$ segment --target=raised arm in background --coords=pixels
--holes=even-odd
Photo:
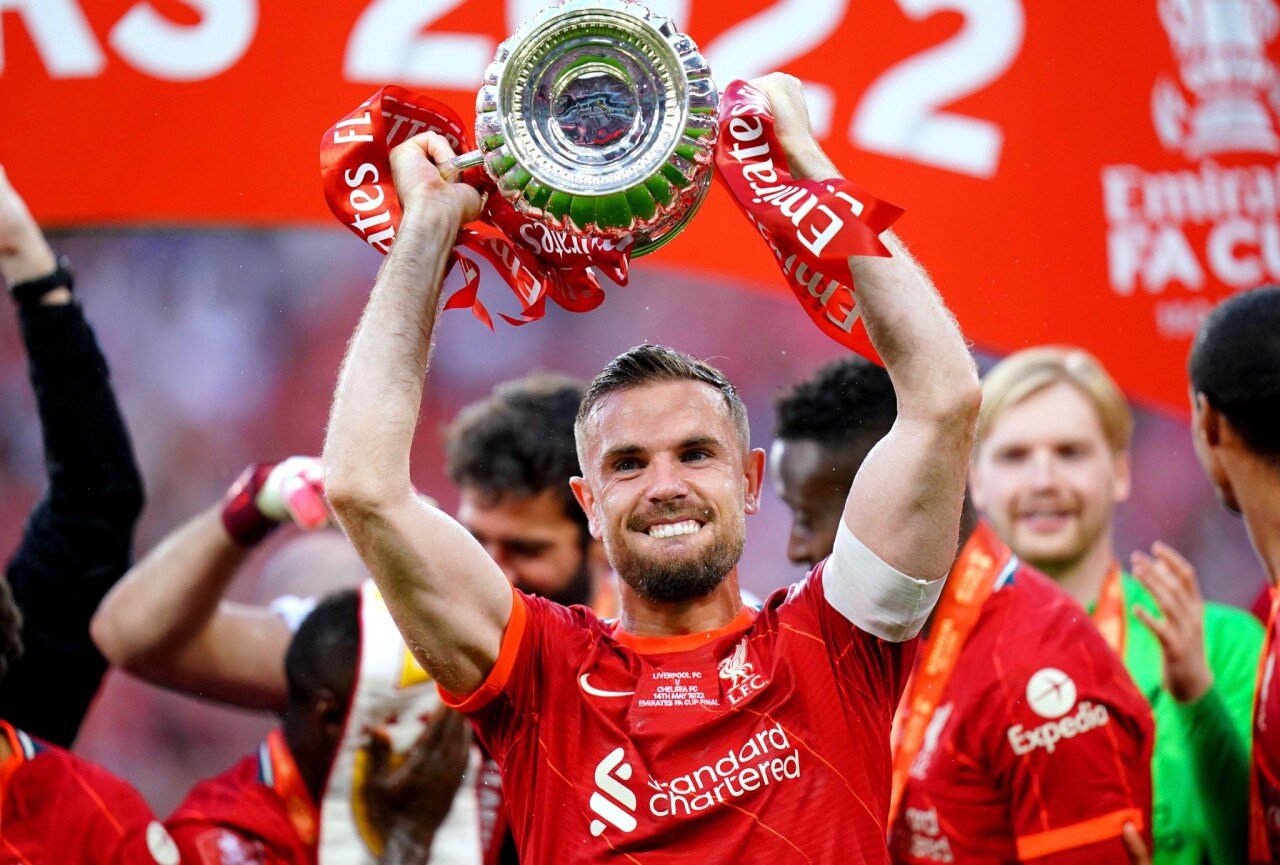
[[[0,168],[0,275],[14,296],[40,421],[49,487],[29,517],[19,548],[8,564],[5,575],[24,618],[22,633],[25,653],[0,686],[0,716],[26,731],[66,748],[71,745],[108,666],[89,638],[89,620],[102,597],[129,567],[135,526],[143,505],[143,486],[128,434],[111,385],[106,362],[79,304],[73,299],[71,274],[58,262],[23,201]]]
[[[510,583],[478,542],[456,521],[422,501],[411,484],[409,458],[420,407],[434,328],[441,303],[441,284],[460,225],[477,218],[481,202],[479,192],[468,185],[446,183],[435,166],[454,155],[443,137],[423,132],[391,152],[394,180],[404,215],[344,360],[335,395],[324,452],[326,490],[335,515],[371,572],[409,648],[438,683],[454,694],[469,694],[481,685],[497,658],[513,600]]]
[[[245,708],[283,711],[288,694],[283,661],[293,632],[284,620],[268,607],[236,603],[222,599],[253,548],[277,524],[290,520],[304,528],[317,528],[326,521],[316,458],[294,457],[280,463],[250,466],[231,489],[225,502],[214,505],[179,527],[139,561],[104,599],[90,624],[94,641],[110,662],[138,677],[164,687]]]
[[[946,576],[956,553],[960,515],[981,393],[976,367],[957,324],[923,269],[897,237],[887,232],[882,238],[893,254],[890,258],[853,257],[849,260],[863,323],[891,378],[898,400],[898,415],[890,433],[874,447],[856,475],[844,513],[844,521],[855,537],[887,564],[907,575],[932,581]],[[778,133],[794,176],[818,181],[841,176],[813,137],[799,80],[776,73],[754,82],[768,95],[776,117]]]

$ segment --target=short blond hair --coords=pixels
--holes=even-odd
[[[979,443],[985,440],[995,422],[1004,411],[1046,388],[1060,382],[1065,382],[1076,388],[1094,408],[1106,439],[1113,452],[1120,453],[1129,449],[1133,427],[1133,416],[1129,404],[1115,383],[1095,357],[1080,348],[1068,346],[1042,346],[1028,349],[1011,354],[993,367],[983,379],[983,398],[979,414],[977,435]]]

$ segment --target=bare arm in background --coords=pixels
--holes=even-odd
[[[254,546],[274,524],[295,518],[282,503],[279,488],[305,469],[306,458],[295,458],[256,472],[265,491],[253,489],[252,501],[239,501],[238,506],[249,511],[255,530],[235,538],[224,519],[228,503],[213,505],[174,531],[135,565],[102,602],[91,622],[92,638],[110,662],[151,683],[242,708],[282,711],[288,696],[283,663],[292,632],[284,620],[269,608],[222,600]],[[255,479],[255,468],[250,468],[234,490]],[[263,514],[256,500],[269,504],[270,517]],[[319,491],[315,491],[315,502],[322,505]],[[314,519],[306,527],[319,525]]]
[[[418,419],[434,328],[441,304],[441,284],[459,226],[478,217],[481,197],[472,186],[444,182],[434,165],[454,155],[442,136],[423,132],[391,152],[394,181],[404,212],[392,249],[382,267],[340,372],[324,451],[325,485],[335,515],[371,572],[408,646],[433,678],[453,694],[469,694],[481,685],[497,659],[514,598],[509,582],[475,539],[451,517],[421,501],[410,481],[409,454]]]

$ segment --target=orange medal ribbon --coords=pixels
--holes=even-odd
[[[1113,652],[1123,659],[1125,651],[1127,635],[1127,618],[1125,613],[1120,564],[1113,562],[1092,615],[1095,626]]]
[[[300,840],[309,848],[318,842],[318,810],[302,779],[294,759],[285,742],[281,731],[275,730],[270,733],[263,744],[260,765],[263,780],[284,800],[289,819]]]
[[[895,719],[890,823],[896,818],[911,766],[923,744],[926,731],[943,696],[964,644],[980,616],[983,606],[994,590],[1000,577],[1015,558],[1012,553],[984,520],[978,524],[949,573],[944,591],[935,613],[931,631],[923,646]]]

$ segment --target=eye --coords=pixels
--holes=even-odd
[[[641,464],[638,459],[629,457],[617,460],[614,464],[613,468],[615,472],[623,473],[627,473],[639,470]]]
[[[1089,447],[1079,443],[1063,444],[1058,449],[1059,455],[1066,459],[1078,459],[1083,458],[1089,454]]]
[[[682,460],[686,462],[693,462],[705,460],[710,458],[711,454],[707,451],[703,449],[693,449],[682,454]]]
[[[1015,464],[1026,459],[1028,455],[1027,449],[1018,447],[1001,449],[994,455],[997,462],[1005,464]]]

